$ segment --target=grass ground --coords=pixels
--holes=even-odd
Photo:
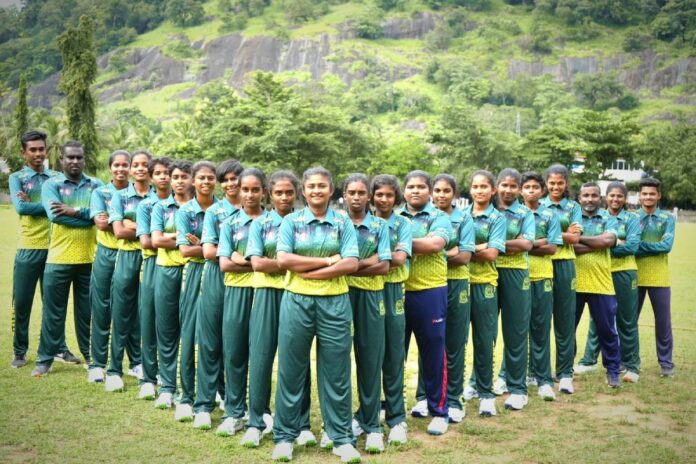
[[[441,438],[430,437],[424,432],[428,421],[409,419],[409,444],[399,449],[390,448],[381,456],[363,456],[367,462],[497,462],[582,463],[696,462],[696,313],[694,309],[696,265],[696,246],[689,239],[696,231],[696,224],[678,224],[676,244],[672,256],[674,355],[677,375],[671,379],[659,379],[653,337],[654,324],[650,308],[646,307],[640,319],[642,370],[640,383],[611,391],[604,385],[604,375],[600,372],[583,377],[576,382],[576,395],[561,397],[554,403],[541,402],[532,388],[529,406],[522,412],[510,413],[502,408],[503,399],[498,399],[499,414],[495,419],[478,418],[476,401],[467,404],[467,418]],[[0,323],[0,463],[23,462],[195,462],[226,463],[236,459],[245,462],[269,462],[272,445],[268,438],[258,450],[247,450],[238,445],[238,438],[222,439],[209,432],[194,431],[190,425],[175,423],[172,412],[156,411],[151,402],[138,401],[136,380],[126,377],[126,393],[106,394],[101,387],[86,384],[86,372],[80,367],[57,364],[50,375],[41,379],[30,378],[40,327],[40,302],[37,298],[31,324],[30,365],[20,370],[11,369],[11,277],[17,221],[14,211],[0,206],[0,223],[5,225],[5,233],[0,235],[0,299],[3,303]],[[339,462],[323,450],[296,450],[297,462]],[[412,407],[417,367],[412,351],[407,368],[407,405]],[[314,432],[319,434],[321,421],[315,392],[312,422]],[[72,324],[68,323],[67,343],[77,351]],[[579,331],[578,343],[585,343],[586,316]],[[216,424],[220,417],[219,410],[213,417]],[[500,360],[500,344],[495,357]]]

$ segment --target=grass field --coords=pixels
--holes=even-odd
[[[363,455],[365,462],[394,463],[433,462],[621,463],[696,462],[696,287],[696,246],[687,239],[696,235],[696,224],[678,224],[676,245],[671,256],[676,376],[671,379],[659,379],[655,354],[653,317],[647,306],[640,319],[642,370],[640,383],[611,391],[605,385],[602,371],[576,380],[576,395],[559,397],[556,402],[546,403],[538,399],[535,388],[530,390],[530,405],[523,412],[511,413],[502,408],[503,399],[498,399],[498,416],[489,420],[477,417],[478,402],[467,404],[467,418],[441,438],[430,437],[424,432],[428,421],[409,419],[409,445],[375,456]],[[101,387],[87,384],[85,371],[80,367],[57,364],[49,376],[39,379],[30,377],[38,341],[40,322],[40,302],[37,298],[31,324],[30,365],[20,370],[11,369],[11,282],[17,220],[14,211],[0,206],[0,224],[4,224],[0,240],[0,354],[0,462],[120,462],[269,462],[272,444],[267,438],[257,450],[246,450],[238,444],[238,437],[223,439],[175,422],[172,413],[155,410],[152,403],[137,400],[137,382],[126,377],[126,393],[106,394]],[[316,449],[296,450],[295,460],[299,462],[338,462],[338,458]],[[408,407],[412,406],[416,369],[412,351],[407,371]],[[314,433],[319,434],[321,421],[315,391],[312,422]],[[68,344],[77,352],[73,326],[68,322]],[[579,331],[578,343],[585,343],[586,316]],[[219,410],[213,417],[215,426],[221,417]]]

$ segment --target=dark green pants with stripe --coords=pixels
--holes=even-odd
[[[126,349],[129,353],[131,368],[141,363],[140,328],[138,309],[139,280],[142,263],[142,254],[140,250],[129,251],[119,250],[117,255],[112,282],[111,297],[111,358],[108,373],[123,376],[123,356]]]
[[[526,378],[528,365],[528,341],[531,312],[531,287],[528,269],[519,269],[499,268],[498,291],[498,301],[501,312],[504,354],[505,377],[509,392],[513,394],[527,394]]]
[[[383,291],[372,291],[349,287],[349,297],[353,312],[353,322],[354,332],[353,341],[357,374],[359,405],[355,418],[366,433],[383,432],[380,422],[381,396],[381,373],[384,357],[385,335],[385,311]]]
[[[551,370],[550,355],[550,338],[551,322],[553,310],[553,279],[545,279],[531,282],[532,304],[529,332],[529,375],[537,379],[538,385],[553,385]]]
[[[73,290],[73,311],[75,330],[80,352],[87,360],[89,356],[90,334],[90,317],[89,288],[92,263],[85,264],[46,264],[43,277],[43,308],[41,334],[38,352],[37,364],[52,364],[54,356],[64,350],[65,344],[65,322],[71,285]]]
[[[223,343],[222,334],[225,286],[223,274],[220,270],[217,260],[206,260],[201,277],[201,283],[198,301],[196,329],[196,336],[198,348],[198,360],[196,369],[196,397],[194,405],[194,412],[212,412],[216,405],[215,400],[217,391],[224,397]]]
[[[354,442],[351,427],[352,414],[351,367],[350,353],[352,338],[351,333],[352,313],[348,294],[333,296],[309,296],[286,291],[281,304],[278,346],[278,372],[275,407],[274,442],[293,442],[299,434],[304,423],[303,410],[303,400],[305,396],[311,348],[315,335],[317,339],[317,376],[320,404],[325,431],[336,447]]]
[[[161,266],[157,265],[155,275],[155,294],[154,292],[158,357],[159,371],[161,382],[160,393],[175,393],[177,388],[177,366],[180,336],[179,305],[183,266]]]
[[[254,294],[254,289],[250,287],[235,287],[225,286],[222,332],[225,379],[225,410],[224,417],[243,418],[247,409],[247,379],[249,359],[249,323]]]
[[[470,288],[471,308],[471,322],[473,346],[474,352],[472,373],[475,378],[476,388],[480,398],[493,398],[492,386],[493,364],[493,351],[497,332],[498,310],[498,297],[497,288],[490,284],[471,284]]]
[[[143,259],[140,277],[140,282],[138,302],[140,323],[141,353],[141,358],[143,370],[143,377],[140,383],[149,383],[156,384],[158,371],[157,348],[156,318],[155,305],[156,262],[156,256]]]
[[[633,270],[612,272],[614,287],[618,304],[617,310],[616,323],[620,344],[622,366],[633,373],[640,373],[639,339],[638,324],[638,299],[637,272]],[[582,365],[596,365],[600,350],[599,342],[594,321],[591,319],[583,358],[579,361]]]
[[[195,380],[196,368],[195,364],[196,352],[196,326],[199,292],[204,263],[190,261],[184,266],[179,304],[180,334],[180,370],[181,392],[180,403],[193,405],[195,394]]]
[[[561,378],[573,378],[573,365],[575,349],[575,322],[576,300],[576,277],[575,260],[553,260],[554,272],[553,295],[553,322],[556,347],[556,377]]]
[[[405,334],[404,289],[404,283],[385,283],[384,292],[385,316],[385,344],[384,359],[382,367],[382,383],[385,400],[385,416],[388,426],[392,427],[406,420],[404,394]]]
[[[91,360],[90,367],[105,368],[108,360],[109,340],[111,329],[111,287],[117,253],[117,250],[98,244],[91,275],[89,295],[91,311],[91,333],[90,346]]]

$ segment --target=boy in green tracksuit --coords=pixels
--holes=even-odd
[[[85,359],[89,359],[89,332],[90,328],[89,283],[96,242],[95,226],[90,219],[90,199],[93,192],[104,184],[99,180],[90,178],[83,174],[85,163],[84,153],[81,143],[69,140],[62,148],[60,159],[64,172],[44,182],[41,195],[43,205],[50,223],[50,239],[46,264],[43,279],[43,303],[42,326],[36,366],[32,373],[33,376],[43,376],[49,372],[55,355],[59,353],[64,344],[64,333],[68,299],[71,284],[73,291],[75,329],[80,350]]]
[[[15,210],[20,217],[19,222],[20,228],[18,245],[14,263],[12,308],[13,312],[13,369],[25,366],[27,362],[26,356],[29,342],[29,323],[37,281],[42,285],[42,277],[46,261],[49,238],[49,222],[41,202],[41,191],[44,181],[59,174],[43,167],[46,157],[46,134],[36,131],[29,131],[21,137],[22,155],[27,163],[25,167],[10,175],[9,182],[10,195]],[[64,342],[60,352],[75,358],[68,350]]]

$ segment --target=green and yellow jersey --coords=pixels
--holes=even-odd
[[[406,291],[419,291],[447,286],[447,272],[446,253],[444,249],[439,252],[427,255],[414,255],[412,259],[409,277],[406,281],[405,286]],[[448,215],[436,208],[428,202],[422,210],[413,215],[406,207],[399,213],[411,220],[413,239],[428,237],[440,237],[444,239],[446,244],[451,239],[452,229]]]
[[[9,189],[12,203],[19,217],[18,249],[47,249],[49,244],[49,221],[41,199],[41,193],[44,182],[53,177],[58,176],[58,172],[46,169],[42,172],[37,172],[25,165],[25,167],[9,176]],[[21,192],[29,196],[29,201],[25,201],[16,196]]]
[[[460,252],[468,251],[473,253],[475,251],[474,236],[474,230],[473,221],[470,215],[465,211],[454,206],[452,212],[449,216],[452,229],[452,235],[446,246],[446,250],[450,250],[458,245]],[[447,280],[463,280],[469,278],[469,265],[465,265],[454,267],[448,267],[447,272]]]
[[[553,203],[549,196],[540,201],[542,205],[551,209],[558,217],[562,233],[566,232],[568,228],[571,224],[582,224],[582,207],[576,202],[567,198],[562,199],[559,203]],[[575,252],[572,244],[563,244],[552,257],[552,260],[571,259],[575,259]]]
[[[230,258],[235,250],[242,256],[246,256],[247,247],[249,236],[249,232],[253,219],[243,209],[239,209],[238,212],[229,217],[222,223],[220,233],[219,243],[217,251],[217,256]],[[252,287],[254,283],[254,272],[250,266],[248,272],[239,273],[231,272],[224,273],[224,280],[225,286],[238,287]]]
[[[412,227],[409,219],[393,212],[387,222],[389,228],[390,248],[392,252],[401,251],[405,252],[408,258],[402,266],[391,268],[388,273],[384,278],[384,283],[398,283],[405,282],[409,277],[410,259],[412,255]]]
[[[110,207],[114,197],[118,195],[119,189],[118,191],[111,181],[93,192],[90,203],[90,211],[92,220],[93,218],[102,213],[109,213]],[[112,249],[117,249],[118,245],[117,240],[113,232],[98,230],[97,228],[97,243],[105,247]]]
[[[640,242],[636,257],[638,272],[638,285],[648,287],[667,287],[671,286],[668,259],[668,253],[672,250],[675,232],[675,219],[673,215],[658,208],[653,213],[648,215],[642,208],[639,212],[640,220]]]
[[[43,205],[50,223],[47,264],[85,264],[93,262],[96,249],[96,229],[90,215],[90,200],[94,191],[103,186],[103,181],[83,175],[80,181],[76,183],[68,179],[62,172],[44,182],[41,195]],[[55,216],[51,211],[50,207],[52,203],[61,203],[78,210],[78,215],[74,217],[69,217],[65,215]]]
[[[223,198],[212,205],[206,210],[204,218],[202,234],[201,235],[201,244],[209,243],[211,244],[218,245],[219,241],[221,226],[224,220],[236,213],[239,210],[225,198]]]
[[[380,262],[385,261],[391,261],[391,252],[389,232],[389,228],[385,220],[378,217],[374,216],[368,211],[360,224],[354,224],[357,239],[359,260],[367,259],[376,253]],[[347,276],[348,286],[364,290],[379,291],[384,289],[384,280],[383,276],[373,276],[365,277]]]
[[[533,211],[535,224],[535,240],[546,239],[548,244],[554,244],[561,247],[563,243],[558,217],[551,209],[540,204],[537,209]],[[554,273],[552,255],[538,256],[529,255],[529,269],[531,281],[538,281],[546,279],[553,279]]]
[[[163,233],[176,233],[176,214],[180,208],[173,195],[166,199],[155,202],[152,209],[151,218],[150,232],[159,231]],[[157,259],[156,264],[162,266],[167,267],[184,266],[188,260],[182,256],[178,248],[172,249],[159,248],[157,251]]]
[[[141,202],[148,198],[152,198],[157,199],[155,191],[151,188],[147,194],[141,195],[137,192],[133,184],[129,184],[127,188],[119,191],[112,198],[109,208],[109,225],[117,221],[123,221],[127,219],[137,223],[137,210]],[[140,242],[137,238],[133,240],[117,239],[117,246],[119,250],[130,251],[137,251],[142,249]]]
[[[142,200],[139,204],[136,211],[136,224],[137,222],[136,236],[138,240],[141,235],[151,235],[151,220],[153,207],[160,200],[155,193],[150,196]],[[150,249],[143,249],[143,259],[150,257],[157,256],[157,251]]]
[[[277,246],[279,230],[283,219],[274,209],[269,212],[265,211],[261,216],[253,220],[249,228],[245,258],[250,260],[252,256],[264,257],[275,260],[277,257]],[[280,289],[284,288],[285,272],[275,274],[271,274],[262,272],[254,272],[253,283],[253,288],[273,288]]]
[[[355,230],[349,218],[329,208],[323,220],[317,219],[309,208],[305,207],[301,210],[290,214],[284,218],[281,224],[276,248],[278,252],[284,252],[304,256],[326,258],[339,253],[342,259],[359,257]],[[347,278],[344,276],[323,280],[306,279],[289,270],[286,275],[285,286],[286,290],[294,293],[315,296],[332,296],[348,293]]]
[[[487,243],[489,248],[493,248],[505,252],[506,232],[506,221],[503,215],[490,203],[488,207],[484,212],[478,215],[474,215],[473,210],[473,203],[466,210],[472,217],[474,229],[475,245]],[[470,284],[489,284],[497,287],[498,273],[495,262],[477,262],[472,260],[470,267]]]
[[[577,278],[576,291],[580,293],[588,293],[610,295],[615,294],[611,272],[611,263],[610,248],[592,251],[578,256],[576,260],[576,268]],[[595,215],[591,216],[582,215],[583,236],[591,237],[600,235],[607,232],[617,235],[617,220],[604,209],[598,209]]]
[[[535,222],[534,215],[529,208],[515,200],[506,210],[498,209],[506,219],[506,241],[522,238],[533,243],[535,235]],[[496,261],[497,268],[523,269],[528,269],[529,265],[527,252],[508,254],[503,253],[499,255]]]
[[[190,246],[194,245],[186,238],[186,234],[192,234],[200,239],[203,231],[205,213],[195,197],[193,199],[183,204],[179,209],[175,217],[177,237],[176,242],[177,246],[185,245]],[[188,261],[200,263],[206,262],[202,256],[200,257],[193,257],[187,258]]]
[[[617,240],[621,240],[625,242],[619,246],[618,244],[611,248],[611,256],[612,272],[616,272],[630,270],[637,270],[637,266],[635,258],[635,254],[638,250],[640,242],[640,220],[638,214],[622,209],[616,217],[617,223]]]

